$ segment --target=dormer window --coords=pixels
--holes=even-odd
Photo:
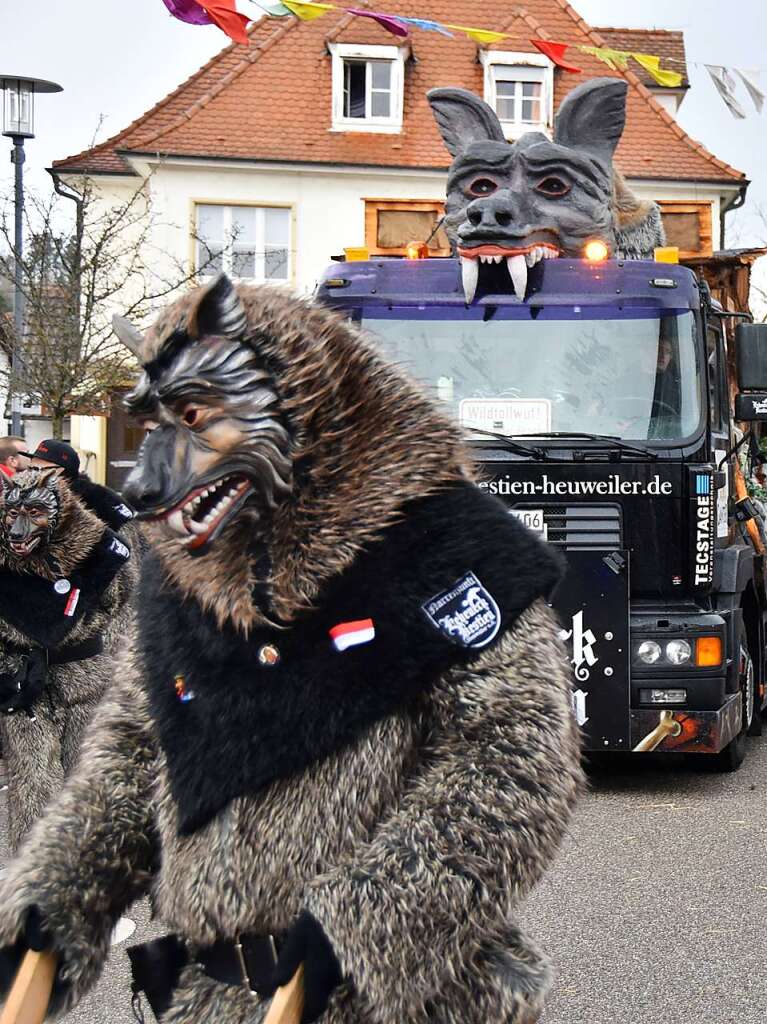
[[[514,140],[526,132],[535,131],[550,133],[553,121],[553,65],[544,55],[503,51],[486,50],[481,52],[481,60],[484,66],[484,90],[486,102],[496,111],[507,139]]]
[[[405,51],[402,47],[381,45],[331,44],[333,89],[332,130],[395,133],[402,129],[404,67]]]

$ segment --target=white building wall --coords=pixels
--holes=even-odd
[[[194,255],[191,241],[195,202],[225,202],[233,204],[290,204],[292,208],[292,284],[299,293],[311,293],[319,277],[335,255],[342,254],[344,247],[365,245],[365,199],[408,199],[441,200],[445,196],[446,173],[425,171],[345,171],[331,168],[247,167],[226,164],[198,166],[169,162],[154,168],[152,180],[153,207],[158,218],[157,249],[169,254],[170,259],[185,260],[190,268]]]

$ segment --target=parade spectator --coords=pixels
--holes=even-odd
[[[24,452],[26,445],[23,438],[14,436],[7,436],[0,439],[0,474],[10,479],[15,473],[28,467],[29,461]]]

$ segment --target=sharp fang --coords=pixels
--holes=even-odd
[[[472,303],[475,294],[478,280],[479,270],[478,261],[465,257],[461,257],[461,263],[462,281],[465,297],[465,301],[467,305]]]
[[[525,254],[525,260],[528,268],[532,267],[542,259],[543,250],[539,247],[533,247],[530,251]]]
[[[524,255],[519,254],[506,259],[507,266],[514,288],[516,294],[520,299],[524,298],[527,286],[527,263]]]
[[[180,536],[187,536],[188,532],[181,509],[176,509],[166,517],[166,520],[172,529]]]
[[[188,525],[193,534],[201,535],[207,532],[208,528],[204,523],[200,523],[194,520],[191,520]]]

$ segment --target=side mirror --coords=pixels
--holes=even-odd
[[[767,324],[739,323],[736,329],[736,361],[738,386],[741,393],[735,397],[735,419],[745,421],[767,421]]]
[[[736,358],[738,385],[740,390],[751,391],[767,391],[767,324],[739,323],[736,328]]]

